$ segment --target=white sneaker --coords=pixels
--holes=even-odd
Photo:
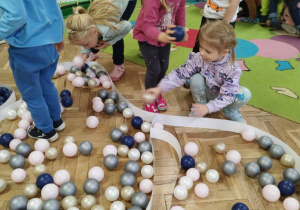
[[[0,44],[3,44],[7,42],[4,40],[0,40]]]

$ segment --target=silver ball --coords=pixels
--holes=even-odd
[[[152,148],[151,144],[147,141],[142,141],[144,142],[139,143],[137,147],[140,152],[142,153],[146,151],[152,152]]]
[[[26,209],[28,201],[28,200],[25,196],[21,195],[17,195],[13,197],[9,202],[9,209],[12,210]]]
[[[32,148],[31,147],[28,143],[24,142],[23,142],[19,144],[18,145],[16,148],[16,153],[21,155],[25,157],[26,157],[32,152]]]
[[[95,69],[91,67],[88,67],[85,72],[86,73],[91,72],[95,73]]]
[[[138,173],[140,169],[139,164],[137,161],[129,160],[125,165],[125,170],[126,172],[130,172],[130,173],[134,174]]]
[[[109,115],[113,114],[115,111],[115,105],[110,103],[106,103],[108,104],[105,104],[104,109],[105,113]]]
[[[128,172],[126,172],[122,174],[120,178],[120,183],[123,187],[126,186],[133,186],[135,183],[135,177],[132,173]]]
[[[266,171],[270,169],[271,167],[272,169],[272,165],[273,163],[271,159],[272,158],[270,158],[267,156],[261,156],[257,161],[258,165],[259,165],[261,170],[264,171]]]
[[[115,155],[111,154],[107,155],[104,159],[104,165],[108,170],[112,170],[116,168],[118,164],[118,159]]]
[[[273,143],[272,139],[270,137],[266,136],[261,136],[263,137],[260,137],[258,141],[259,147],[265,150],[269,149],[270,147]]]
[[[121,133],[126,134],[128,131],[129,130],[127,125],[126,124],[121,124],[118,128],[123,132]]]
[[[83,188],[86,194],[95,195],[99,190],[100,186],[99,182],[95,179],[94,178],[90,178],[86,180],[84,184]]]
[[[114,129],[112,129],[110,133],[110,137],[113,142],[116,142],[121,140],[122,139],[123,133],[120,129],[116,128]]]
[[[101,70],[96,73],[96,77],[99,79],[102,75],[106,75],[108,74],[104,71]]]
[[[70,69],[70,73],[74,73],[78,71],[80,71],[80,69],[76,66],[72,66]]]
[[[274,144],[269,148],[269,152],[272,158],[278,159],[282,158],[281,157],[285,152],[282,147],[276,144]]]
[[[76,192],[77,192],[77,188],[75,184],[72,182],[67,182],[63,184],[59,189],[59,194],[63,197],[65,197],[69,195],[75,196]]]
[[[106,100],[108,95],[108,91],[104,89],[103,89],[99,91],[98,91],[97,95],[103,100],[101,101],[105,101]]]
[[[25,158],[21,155],[18,154],[16,155],[11,156],[10,161],[9,159],[9,163],[10,167],[14,169],[19,168],[23,168],[25,165]]]
[[[117,103],[116,108],[119,113],[122,113],[125,108],[128,108],[128,106],[126,102],[122,101],[121,101]]]
[[[245,172],[248,176],[253,178],[259,174],[260,172],[260,168],[258,164],[253,162],[248,162],[245,166]]]
[[[134,193],[131,199],[131,204],[134,206],[138,206],[142,208],[143,209],[145,209],[147,207],[148,203],[148,198],[146,194],[142,192],[138,192]]]
[[[60,205],[57,199],[47,199],[49,200],[45,200],[42,206],[42,210],[58,210],[60,209]]]
[[[131,207],[127,209],[129,210],[143,210],[141,207],[137,206],[131,206]]]
[[[108,98],[111,99],[115,102],[117,102],[119,100],[119,96],[117,92],[113,91],[112,91],[108,93]]]
[[[84,81],[84,85],[87,86],[88,86],[88,81],[92,78],[89,76],[85,76],[83,77]]]
[[[262,188],[269,184],[273,184],[271,185],[275,184],[275,180],[273,176],[274,175],[272,175],[269,173],[261,173],[258,178],[258,181],[260,185]]]
[[[93,146],[91,142],[87,141],[84,141],[80,143],[78,147],[79,151],[82,155],[90,155],[91,151],[92,153],[93,147]]]
[[[236,171],[236,166],[234,162],[230,161],[226,161],[224,162],[223,162],[222,166],[222,170],[225,175],[229,176],[235,173]]]
[[[292,168],[288,168],[284,170],[283,175],[284,179],[289,180],[294,183],[296,183],[300,180],[300,176],[298,171],[296,169]]]

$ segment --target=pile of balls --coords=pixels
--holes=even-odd
[[[5,103],[10,96],[12,92],[7,88],[5,87],[0,87],[0,106]]]

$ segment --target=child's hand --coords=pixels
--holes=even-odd
[[[182,41],[183,42],[187,41],[188,39],[188,35],[186,31],[185,30],[185,35]]]
[[[161,87],[160,86],[156,86],[158,87],[148,89],[146,90],[145,91],[146,94],[151,94],[156,100],[161,92]]]
[[[94,48],[97,49],[102,49],[107,47],[111,45],[110,44],[109,41],[98,41],[98,43],[96,47]]]
[[[207,106],[204,104],[197,104],[193,103],[192,106],[191,110],[195,115],[195,116],[199,117],[203,117],[208,114],[209,111]]]
[[[84,53],[80,53],[80,56],[83,60],[83,64],[86,62],[88,55]]]
[[[176,39],[175,37],[172,37],[169,35],[175,33],[175,31],[171,29],[175,27],[175,25],[170,25],[172,26],[169,26],[167,30],[165,31],[167,32],[161,32],[158,37],[158,41],[160,42],[169,43],[174,43]]]

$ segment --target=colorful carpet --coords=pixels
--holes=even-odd
[[[277,35],[272,31],[267,28],[262,27],[258,24],[252,24],[237,22],[236,27],[236,32],[238,39],[238,45],[236,49],[238,61],[243,71],[240,83],[251,90],[252,94],[252,98],[249,103],[250,105],[294,121],[300,123],[300,102],[299,98],[300,94],[300,38],[288,35]],[[201,20],[202,15],[201,3],[194,1],[188,3],[186,9],[186,26],[189,30],[189,41],[182,43],[178,43],[172,47],[172,51],[170,55],[170,63],[168,72],[184,64],[188,55],[192,50]],[[132,39],[132,33],[125,36],[125,59],[144,66],[144,61],[140,56],[137,40]],[[139,0],[136,8],[130,20],[134,24],[140,10]],[[112,54],[112,48],[110,47],[103,51]]]

